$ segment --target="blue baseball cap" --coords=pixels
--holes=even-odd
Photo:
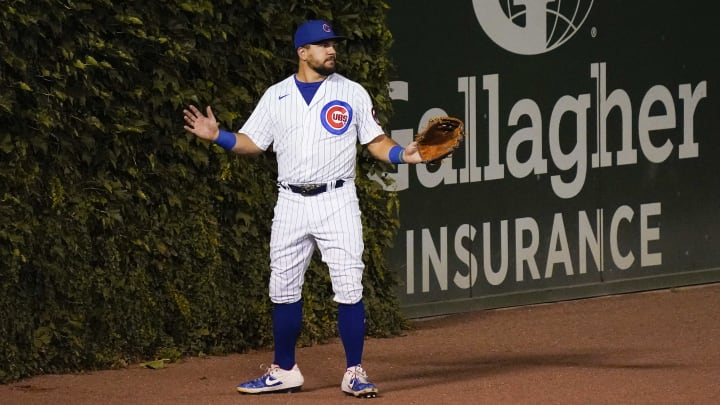
[[[296,49],[305,45],[319,42],[327,40],[341,40],[346,38],[336,35],[331,26],[328,22],[321,20],[309,20],[301,25],[297,30],[294,37],[294,44]]]

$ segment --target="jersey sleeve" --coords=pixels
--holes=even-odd
[[[274,121],[272,118],[270,101],[273,99],[268,95],[269,91],[266,91],[249,117],[239,131],[247,135],[260,149],[265,150],[274,142]]]
[[[358,85],[358,106],[357,121],[358,139],[360,143],[364,145],[370,142],[380,135],[385,134],[385,132],[381,126],[375,114],[374,108],[369,94],[362,86]]]

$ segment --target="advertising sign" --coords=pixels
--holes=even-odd
[[[390,1],[389,22],[395,40],[392,53],[398,76],[390,85],[396,113],[386,129],[403,146],[434,116],[449,115],[463,119],[467,135],[461,147],[438,167],[401,164],[393,175],[394,183],[387,188],[399,191],[401,228],[389,260],[401,278],[400,300],[410,315],[419,316],[708,282],[720,280],[720,65],[714,54],[720,30],[711,14],[685,3],[665,0],[652,2],[520,0],[471,0],[447,2],[427,1]]]

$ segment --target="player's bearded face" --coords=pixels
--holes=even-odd
[[[319,74],[323,76],[327,76],[335,72],[336,68],[335,67],[335,57],[329,57],[322,61],[316,61],[310,60],[309,66],[315,71]]]
[[[310,50],[310,56],[308,59],[308,66],[322,76],[327,76],[335,72],[336,68],[336,60],[335,41],[327,41],[316,45],[311,45]]]

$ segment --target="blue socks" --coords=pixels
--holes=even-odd
[[[364,344],[365,332],[365,308],[362,300],[355,304],[339,304],[338,313],[338,325],[340,337],[345,350],[347,365],[348,368],[361,364]]]
[[[283,369],[288,370],[292,369],[296,363],[295,350],[302,326],[302,301],[289,304],[275,304],[273,310],[273,326],[275,358],[273,362]],[[362,300],[355,304],[338,304],[338,327],[341,340],[345,350],[347,367],[352,367],[361,364],[365,335],[365,308]]]
[[[277,364],[281,369],[289,370],[293,368],[296,363],[295,356],[295,351],[296,345],[302,326],[302,300],[289,304],[275,304],[273,310],[273,327],[275,354],[274,364]]]

